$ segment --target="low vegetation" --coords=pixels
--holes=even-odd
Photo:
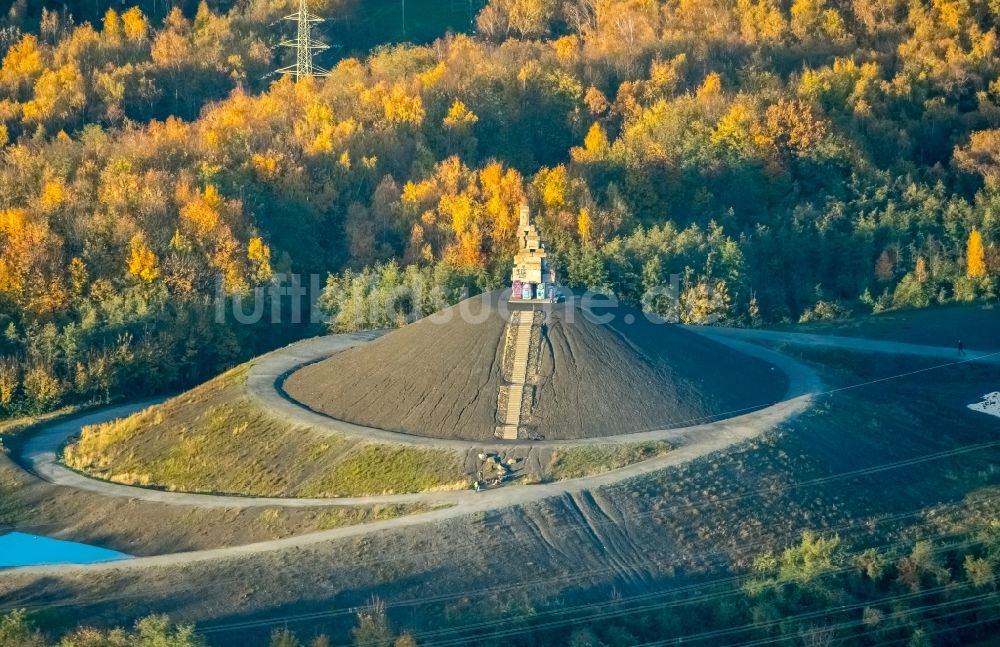
[[[848,546],[836,535],[805,531],[798,543],[779,549],[760,552],[749,569],[704,583],[696,595],[643,593],[640,605],[624,596],[586,606],[586,613],[558,607],[536,609],[530,618],[490,632],[491,641],[501,640],[509,633],[514,645],[532,647],[536,645],[605,647],[655,642],[666,636],[681,640],[731,644],[751,641],[815,645],[845,644],[860,645],[904,644],[914,647],[937,644],[986,644],[1000,627],[994,600],[1000,566],[1000,518],[969,516],[948,520],[947,532],[932,533],[934,521],[922,527],[929,536],[875,546]],[[0,645],[16,647],[76,647],[83,645],[202,647],[209,643],[190,626],[173,626],[166,616],[151,616],[138,621],[132,630],[77,628],[55,643],[43,635],[24,611],[14,611],[0,617]],[[357,646],[409,647],[421,644],[421,634],[400,633],[392,629],[385,604],[376,599],[357,611],[350,642]],[[311,642],[304,642],[287,627],[274,630],[269,640],[243,643],[280,647],[324,646],[330,644],[329,636],[312,632]],[[481,644],[464,623],[453,630],[439,629],[433,635],[438,639],[466,636],[468,645]],[[599,612],[603,620],[595,622],[587,617]]]
[[[956,348],[958,340],[962,340],[966,349],[975,350],[1000,350],[1000,338],[997,334],[997,325],[1000,320],[1000,312],[994,304],[984,304],[895,311],[833,321],[821,321],[794,327],[794,331],[865,338]]]
[[[282,507],[231,509],[197,508],[137,501],[124,497],[112,497],[55,487],[26,476],[0,455],[0,527],[99,545],[140,556],[232,546],[390,519],[395,517],[425,512],[435,507],[421,504],[351,506],[290,508]]]
[[[42,414],[32,415],[27,415],[0,422],[0,443],[3,436],[13,437],[25,430],[34,426],[55,420],[64,416],[72,415],[80,410],[80,407],[71,405]]]
[[[994,636],[1000,624],[993,593],[1000,564],[1000,519],[976,520],[964,534],[946,539],[852,549],[844,545],[836,535],[823,536],[806,531],[801,542],[778,551],[760,554],[749,571],[735,583],[709,584],[690,600],[672,596],[650,611],[629,614],[626,598],[612,620],[576,628],[567,636],[534,635],[535,644],[568,645],[641,644],[668,635],[681,640],[731,644],[756,641],[779,644],[827,645],[831,644],[884,645],[974,644]]]
[[[136,622],[132,630],[116,629],[107,631],[86,627],[81,627],[55,642],[48,639],[29,619],[24,611],[16,610],[0,617],[0,645],[7,647],[45,647],[49,645],[63,647],[91,646],[124,647],[141,647],[155,645],[166,647],[204,647],[208,643],[196,633],[191,625],[173,625],[166,616],[149,616]]]
[[[0,644],[4,647],[207,647],[211,643],[196,632],[194,626],[174,624],[166,615],[152,615],[139,619],[131,629],[117,628],[106,630],[83,626],[68,633],[59,640],[54,640],[44,634],[24,610],[15,610],[0,616]],[[416,643],[408,633],[397,634],[390,626],[383,603],[375,599],[356,612],[356,624],[352,631],[353,644],[359,647],[415,647]],[[274,630],[269,641],[250,643],[249,647],[267,644],[273,647],[327,647],[331,644],[327,635],[321,634],[304,643],[288,628]]]
[[[390,494],[411,492],[467,489],[473,481],[462,473],[461,463],[456,454],[453,461],[448,461],[450,452],[436,449],[419,449],[383,444],[362,444],[342,459],[332,471],[302,487],[299,491],[301,496],[312,497],[342,496],[341,492],[365,492],[375,494]]]
[[[342,436],[320,434],[307,428],[288,424],[266,413],[247,396],[244,386],[249,365],[242,365],[187,393],[128,418],[83,429],[80,439],[64,449],[64,461],[69,467],[97,477],[121,483],[181,491],[266,496],[339,497],[414,492],[439,489],[459,489],[469,486],[461,457],[457,453],[366,442]]]
[[[545,472],[545,479],[555,481],[594,475],[660,456],[670,451],[672,447],[669,443],[660,441],[613,445],[588,445],[569,448],[553,452],[551,460]]]

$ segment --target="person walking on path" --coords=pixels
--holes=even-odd
[[[964,345],[962,340],[958,340],[958,354],[959,356],[963,356],[966,354],[964,349]]]

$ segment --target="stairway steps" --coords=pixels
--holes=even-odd
[[[499,427],[500,436],[504,439],[517,440],[524,394],[524,390],[527,380],[527,368],[533,322],[533,313],[526,316],[516,313],[512,316],[511,321],[514,337],[513,349],[514,353],[511,372],[511,382],[508,388],[507,400],[503,420],[504,424]]]

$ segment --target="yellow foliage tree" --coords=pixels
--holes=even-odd
[[[980,174],[988,188],[995,190],[1000,186],[1000,128],[973,132],[967,145],[955,147],[954,158],[957,166],[967,172]]]
[[[72,117],[75,112],[86,105],[86,98],[84,78],[75,64],[67,64],[55,70],[47,70],[40,76],[35,84],[33,99],[23,105],[23,118],[25,122],[41,123],[52,120],[66,120]]]
[[[478,116],[468,109],[464,103],[460,100],[456,99],[450,108],[448,113],[443,120],[443,123],[446,127],[453,128],[469,126],[478,122]]]
[[[209,265],[222,273],[222,285],[226,292],[232,294],[245,292],[248,287],[244,270],[244,264],[240,262],[238,243],[231,237],[227,237],[220,240],[209,255]]]
[[[422,99],[419,95],[413,96],[407,94],[401,87],[397,87],[383,98],[384,115],[387,121],[392,124],[406,124],[418,126],[422,123],[425,115]]]
[[[837,40],[845,38],[848,34],[843,18],[836,9],[828,7],[826,0],[794,0],[791,6],[790,13],[791,17],[790,26],[794,34],[802,41],[821,38]]]
[[[79,296],[84,292],[89,278],[89,274],[85,263],[80,257],[75,257],[71,259],[69,270],[71,288],[75,296]]]
[[[696,93],[697,99],[702,102],[713,101],[721,96],[722,88],[720,74],[713,72],[706,76],[702,84],[698,89]]]
[[[711,134],[711,141],[735,153],[741,157],[747,157],[751,155],[755,147],[755,117],[748,107],[740,102],[733,104],[729,111],[723,116]]]
[[[64,183],[58,180],[51,180],[44,183],[40,199],[40,204],[45,209],[53,209],[63,204],[66,198]]]
[[[577,230],[581,241],[585,243],[589,242],[591,234],[591,219],[589,211],[587,208],[581,208],[577,220]]]
[[[542,182],[541,184],[543,205],[549,209],[558,209],[564,206],[567,200],[568,181],[565,165],[560,165],[550,169],[544,170],[540,173]]]
[[[185,202],[180,211],[181,220],[197,233],[198,239],[203,239],[215,232],[221,221],[221,215],[220,211],[223,205],[223,201],[216,188],[212,185],[208,185],[203,192],[194,192]],[[188,193],[183,188],[181,193]]]
[[[967,276],[971,278],[981,278],[985,276],[987,272],[985,254],[981,233],[974,227],[968,238],[967,245]]]
[[[259,237],[252,237],[248,244],[248,260],[250,261],[254,280],[258,283],[264,283],[270,279],[272,275],[272,270],[270,262],[271,256],[271,251],[268,245]]]
[[[580,43],[579,38],[575,35],[565,35],[553,41],[552,46],[560,63],[564,65],[570,65],[576,61],[580,52]]]
[[[496,251],[503,249],[513,250],[514,235],[520,206],[524,201],[523,180],[520,174],[514,169],[504,169],[501,164],[495,162],[487,165],[479,175],[482,197],[485,202],[485,212],[489,216],[488,233]]]
[[[148,246],[142,234],[137,234],[131,239],[130,250],[130,254],[128,262],[128,271],[130,275],[144,282],[149,283],[153,281],[159,276],[159,272],[157,258],[154,252]]]
[[[464,193],[456,196],[442,196],[439,209],[443,212],[450,215],[453,230],[456,236],[461,236],[473,222],[474,214],[474,207],[470,196]]]
[[[453,261],[460,265],[470,267],[481,266],[485,263],[482,251],[482,242],[483,238],[479,227],[474,225],[467,231],[458,236],[458,241],[452,256]]]
[[[816,148],[829,134],[829,123],[816,115],[808,102],[796,100],[792,101],[783,99],[768,107],[765,117],[763,137],[784,153],[806,154]]]
[[[119,40],[121,35],[121,21],[117,12],[113,9],[108,9],[103,18],[103,35],[105,39],[111,42],[115,42]]]
[[[37,366],[27,370],[23,380],[23,387],[25,394],[36,407],[43,410],[51,407],[59,400],[63,391],[63,386],[59,380],[47,367]]]
[[[24,36],[20,41],[10,48],[4,57],[0,69],[0,84],[11,89],[17,89],[31,84],[45,69],[45,64],[35,36],[30,34]]]
[[[650,79],[646,82],[637,82],[642,86],[642,93],[647,101],[653,103],[659,99],[666,98],[674,94],[682,83],[687,63],[687,56],[684,52],[668,60],[657,58],[652,61],[650,69]]]
[[[51,306],[61,304],[65,293],[58,279],[61,267],[61,241],[50,230],[44,218],[35,220],[31,219],[28,212],[20,209],[11,209],[0,212],[0,293],[8,296],[21,305],[37,313],[49,312]]]
[[[416,183],[410,180],[404,185],[401,196],[401,201],[406,205],[422,206],[426,207],[434,196],[435,184],[432,178]]]
[[[584,101],[587,106],[592,115],[600,115],[606,113],[609,109],[611,105],[606,96],[597,88],[592,86],[587,90]]]
[[[752,43],[763,42],[775,42],[779,41],[787,28],[787,24],[777,3],[772,0],[761,0],[757,2],[750,0],[737,0],[737,10],[739,17],[741,35],[747,41]]]
[[[584,146],[587,151],[595,155],[603,155],[609,147],[609,140],[603,128],[598,123],[594,123],[590,129],[584,141]]]
[[[121,15],[122,30],[126,38],[131,41],[141,41],[146,39],[149,28],[149,23],[147,18],[138,7],[132,7]]]
[[[683,323],[698,325],[707,325],[716,323],[727,315],[731,306],[731,298],[728,292],[728,287],[724,280],[718,280],[713,283],[705,279],[688,287],[683,291],[680,298],[681,304],[681,319]]]
[[[599,123],[595,122],[589,130],[585,138],[583,147],[574,147],[571,151],[571,155],[575,161],[596,161],[604,158],[607,154],[610,148],[609,140],[605,131]]]
[[[12,402],[14,393],[17,388],[19,381],[19,370],[16,362],[5,361],[0,363],[0,406],[9,406]]]
[[[446,67],[443,62],[417,75],[417,78],[425,88],[429,88],[438,84],[446,71]]]

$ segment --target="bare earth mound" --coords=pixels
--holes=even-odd
[[[696,424],[773,404],[787,391],[787,378],[768,363],[746,356],[677,326],[651,320],[635,309],[605,304],[582,308],[580,299],[571,298],[565,303],[535,307],[544,311],[537,365],[536,401],[526,426],[546,441],[605,436]],[[283,384],[288,396],[319,412],[356,424],[431,437],[485,441],[493,440],[500,387],[508,306],[498,293],[477,297],[370,342],[294,372]]]

